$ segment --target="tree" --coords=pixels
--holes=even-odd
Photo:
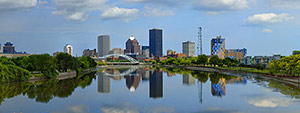
[[[209,61],[210,63],[211,64],[215,66],[219,64],[220,64],[221,61],[220,60],[218,56],[216,55],[215,55],[211,57]]]
[[[268,64],[269,67],[268,68],[271,74],[274,74],[279,72],[280,71],[279,62],[278,60],[274,60]]]
[[[58,74],[57,70],[56,59],[52,57],[48,54],[44,54],[40,55],[32,55],[23,59],[21,65],[23,68],[28,70],[32,72],[35,71],[37,71],[43,74],[45,77],[50,78],[56,77]]]
[[[76,59],[70,55],[66,53],[60,53],[58,54],[57,54],[55,58],[56,60],[57,68],[59,72],[66,72],[71,69],[72,69],[76,68],[74,67],[74,63],[77,61],[74,61],[78,59]]]
[[[198,56],[197,63],[200,64],[206,64],[208,61],[208,57],[207,56],[203,54],[203,55]]]
[[[231,67],[233,66],[237,66],[238,62],[237,59],[233,59],[228,57],[226,57],[223,61],[224,64]]]
[[[293,55],[300,55],[300,51],[295,50],[294,52],[293,50]]]

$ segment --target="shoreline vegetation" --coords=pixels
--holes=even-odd
[[[256,65],[247,66],[243,64],[238,65],[238,61],[235,59],[228,58],[228,57],[224,59],[219,59],[218,56],[213,56],[209,59],[206,55],[201,55],[197,57],[187,58],[171,58],[171,57],[165,60],[159,61],[155,61],[154,63],[159,66],[167,67],[172,68],[177,68],[193,70],[199,71],[214,72],[223,73],[227,72],[236,73],[245,73],[254,74],[259,76],[277,80],[277,81],[284,82],[287,84],[299,87],[300,79],[299,80],[300,70],[300,55],[293,55],[281,58],[281,60],[274,60],[270,62],[266,67],[266,65],[254,64]]]
[[[225,70],[240,71],[254,73],[262,74],[266,74],[274,76],[289,77],[299,77],[300,75],[300,55],[293,55],[285,57],[284,57],[280,60],[274,60],[272,61],[267,65],[256,64],[252,65],[239,64],[237,59],[232,59],[228,57],[224,59],[220,59],[215,55],[210,58],[210,59],[205,55],[201,55],[197,57],[185,58],[173,58],[169,57],[168,59],[160,61],[156,61],[152,63],[159,65],[164,65],[185,66],[189,66],[200,67],[213,68],[221,70]]]
[[[76,76],[81,76],[86,73],[86,71],[93,69],[91,68],[96,68],[97,64],[92,58],[83,56],[81,57],[76,58],[66,53],[60,53],[55,56],[56,57],[51,56],[48,54],[37,55],[33,55],[26,57],[10,58],[4,57],[0,57],[0,83],[5,82],[16,82],[27,81],[30,79],[50,79],[55,78],[61,74],[68,73],[72,73],[76,72]]]

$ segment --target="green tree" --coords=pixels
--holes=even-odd
[[[203,64],[203,65],[207,63],[208,61],[208,57],[207,56],[203,54],[203,55],[198,56],[197,61],[198,64]]]
[[[295,50],[294,52],[293,50],[293,55],[300,55],[300,51]]]
[[[219,64],[220,64],[221,61],[217,55],[215,55],[211,57],[209,61],[209,63],[215,66]]]
[[[75,63],[77,62],[74,60],[78,60],[76,59],[70,55],[66,53],[60,53],[58,54],[57,54],[55,58],[56,60],[57,68],[59,72],[66,72],[71,69],[72,69],[76,68],[74,67],[74,63]]]

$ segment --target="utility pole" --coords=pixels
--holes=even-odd
[[[198,27],[198,42],[197,40],[198,43],[197,48],[197,52],[198,56],[203,54],[202,43],[202,27]]]

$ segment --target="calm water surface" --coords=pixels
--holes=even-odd
[[[97,113],[101,112],[106,113],[164,113],[168,112],[183,113],[270,113],[300,113],[300,91],[296,89],[275,81],[268,80],[251,75],[226,75],[215,73],[210,73],[177,69],[156,68],[148,67],[132,67],[114,68],[110,67],[105,69],[99,69],[99,72],[90,74],[82,77],[78,77],[64,80],[50,80],[34,83],[0,84],[0,113],[39,113]]]

